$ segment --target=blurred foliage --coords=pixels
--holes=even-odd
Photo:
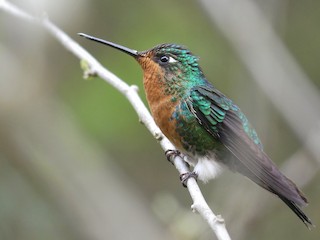
[[[143,199],[148,202],[145,207],[154,213],[157,222],[171,234],[172,239],[212,239],[212,234],[199,217],[189,212],[190,197],[180,185],[176,171],[167,162],[158,144],[139,122],[136,114],[123,96],[99,78],[83,81],[79,60],[62,47],[58,42],[38,27],[15,18],[1,11],[0,64],[9,68],[0,72],[0,117],[0,129],[12,124],[14,132],[23,129],[26,138],[37,134],[28,129],[28,125],[20,124],[25,121],[36,121],[26,107],[36,107],[34,96],[42,96],[38,99],[54,99],[60,102],[67,113],[65,117],[71,118],[73,123],[91,144],[95,144],[114,159],[115,163],[128,177]],[[159,1],[125,0],[121,1],[75,0],[51,2],[47,1],[17,1],[13,2],[39,16],[44,10],[53,22],[63,29],[68,35],[75,39],[110,70],[130,84],[138,85],[143,100],[142,71],[135,61],[122,53],[79,37],[76,33],[83,32],[139,50],[148,49],[159,43],[172,42],[185,45],[201,58],[201,65],[208,79],[220,90],[233,99],[242,109],[256,128],[269,155],[279,165],[303,146],[261,90],[254,82],[226,40],[209,20],[197,2],[189,0]],[[0,239],[80,239],[79,232],[73,230],[72,217],[65,219],[59,206],[51,195],[35,184],[38,180],[30,180],[30,172],[25,173],[19,162],[11,159],[14,149],[0,148],[0,226]],[[237,175],[227,173],[220,178],[202,187],[215,212],[221,213],[230,227],[237,224],[234,212],[250,211],[250,204],[234,197],[244,195],[243,191],[256,192],[275,202],[273,207],[245,229],[244,239],[319,239],[319,231],[308,232],[288,209],[276,199]],[[277,32],[311,80],[320,87],[320,52],[319,43],[320,1],[282,0],[278,9],[276,1],[261,1],[257,2],[266,15],[271,19]],[[304,189],[311,202],[306,211],[315,222],[319,222],[320,189],[318,183],[319,175]],[[1,136],[3,143],[10,136],[10,132]],[[163,212],[169,204],[173,212]],[[238,232],[231,230],[231,234],[236,240]],[[48,110],[54,110],[56,106],[47,104]],[[94,164],[94,159],[88,159],[87,165]],[[227,189],[240,191],[237,196]],[[21,118],[23,112],[28,119]]]

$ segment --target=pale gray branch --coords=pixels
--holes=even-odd
[[[56,26],[46,17],[39,19],[28,14],[5,0],[0,0],[0,8],[11,14],[24,20],[30,21],[41,25],[53,35],[66,49],[70,51],[80,59],[86,61],[90,66],[90,72],[96,73],[100,77],[110,84],[125,96],[130,102],[137,113],[140,120],[157,140],[159,140],[161,147],[165,150],[174,150],[175,148],[169,140],[163,135],[137,93],[137,87],[128,85],[115,75],[106,69],[91,55],[77,43]],[[231,239],[225,227],[224,221],[220,216],[216,216],[209,207],[206,202],[196,182],[193,178],[190,178],[187,183],[188,190],[193,200],[193,204],[192,206],[193,210],[199,213],[207,222],[219,240],[227,240]],[[176,168],[180,174],[188,172],[189,170],[186,164],[181,157],[177,156],[173,161]]]

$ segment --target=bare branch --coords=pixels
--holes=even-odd
[[[70,51],[80,59],[86,61],[90,67],[90,72],[96,74],[110,84],[125,96],[129,101],[137,113],[140,120],[147,128],[150,132],[160,143],[163,150],[174,150],[175,148],[169,140],[163,135],[137,93],[137,87],[128,85],[115,75],[106,69],[91,55],[77,43],[56,26],[46,17],[39,19],[28,14],[5,0],[0,0],[0,8],[11,14],[24,20],[30,21],[41,25],[55,37],[66,49]],[[193,201],[192,209],[200,214],[207,222],[219,240],[227,240],[231,239],[225,227],[224,221],[220,216],[216,216],[209,207],[206,202],[196,182],[192,177],[187,182],[188,189]],[[173,160],[174,165],[180,174],[185,173],[189,171],[188,167],[181,157],[177,156]]]

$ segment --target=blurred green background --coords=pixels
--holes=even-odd
[[[167,161],[159,145],[139,122],[136,114],[123,96],[101,79],[83,80],[80,60],[70,53],[46,31],[41,27],[17,18],[1,10],[0,15],[0,230],[0,239],[7,240],[22,239],[26,240],[47,239],[215,239],[214,235],[200,217],[190,211],[191,200],[187,190],[181,186],[177,171]],[[201,58],[201,65],[208,79],[241,107],[257,130],[267,152],[272,158],[304,190],[311,204],[304,210],[318,226],[320,215],[319,156],[308,147],[307,132],[305,140],[301,139],[266,95],[264,89],[256,83],[224,34],[210,18],[199,2],[190,0],[160,1],[125,0],[121,1],[77,0],[61,1],[32,0],[24,1],[10,1],[35,16],[42,16],[45,12],[53,22],[90,52],[110,70],[130,84],[138,85],[141,97],[145,100],[142,83],[142,71],[134,60],[121,53],[77,36],[77,32],[83,32],[139,50],[148,49],[159,43],[172,42],[185,45]],[[199,184],[214,213],[223,215],[232,239],[319,239],[320,235],[318,227],[309,232],[290,210],[275,197],[259,188],[241,176],[226,171],[221,177],[205,185]],[[320,2],[312,0],[301,1],[295,0],[265,1],[253,1],[272,25],[275,31],[312,83],[315,91],[319,92],[320,80],[320,30]],[[314,140],[318,135],[312,141],[314,149],[319,149],[320,143]],[[307,107],[320,109],[320,101]],[[319,126],[319,119],[313,119],[315,128]],[[287,108],[300,110],[291,105]]]

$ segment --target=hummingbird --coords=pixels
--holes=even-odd
[[[193,167],[193,171],[182,179],[184,183],[190,176],[205,182],[214,178],[225,168],[243,175],[266,190],[278,196],[299,218],[308,228],[314,224],[300,208],[307,205],[307,199],[294,183],[281,172],[265,152],[256,131],[249,122],[246,116],[234,102],[214,87],[206,78],[199,64],[199,58],[193,54],[186,47],[176,44],[160,44],[146,51],[138,51],[98,38],[82,33],[78,34],[83,37],[106,45],[121,51],[133,57],[139,64],[143,71],[143,83],[149,108],[156,123],[163,133],[175,146],[178,150],[174,154],[182,153],[185,160]]]

